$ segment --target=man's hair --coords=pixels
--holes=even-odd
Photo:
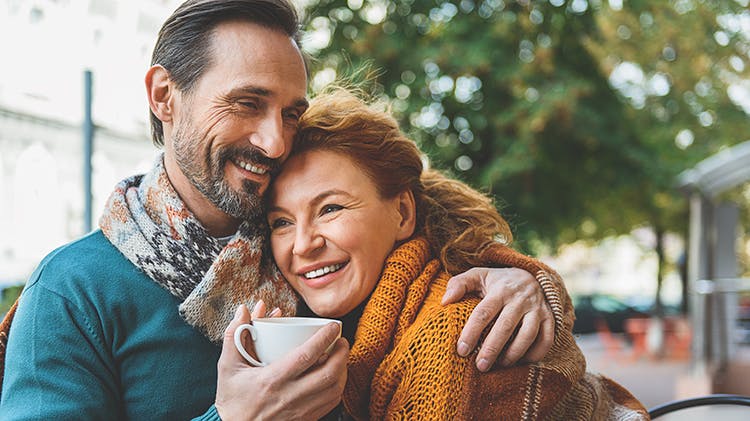
[[[211,43],[211,36],[214,30],[219,24],[229,21],[247,21],[270,29],[282,31],[299,45],[301,36],[299,19],[294,5],[289,0],[188,0],[178,7],[175,11],[165,22],[160,30],[152,56],[151,65],[160,65],[166,69],[171,79],[182,92],[189,93],[199,79],[212,64]],[[151,129],[153,141],[158,147],[164,144],[162,122],[150,111]]]
[[[308,109],[301,118],[290,156],[316,150],[332,152],[350,159],[373,181],[381,197],[389,199],[404,191],[411,191],[415,198],[417,215],[415,233],[424,237],[439,257],[446,270],[454,274],[482,264],[481,254],[487,246],[498,240],[507,243],[512,242],[512,234],[506,221],[501,217],[490,198],[462,182],[453,179],[434,169],[425,169],[420,151],[414,141],[404,135],[394,117],[386,110],[381,109],[375,104],[369,104],[353,92],[345,88],[334,86],[312,98]]]

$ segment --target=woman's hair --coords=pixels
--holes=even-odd
[[[310,107],[302,116],[292,150],[293,155],[312,150],[330,151],[350,158],[376,185],[382,198],[392,198],[404,191],[411,190],[415,198],[417,216],[415,234],[425,237],[447,271],[453,274],[481,264],[479,255],[493,241],[511,242],[512,236],[508,224],[498,213],[491,199],[462,182],[449,178],[437,170],[424,168],[422,155],[416,144],[402,133],[395,118],[388,112],[366,102],[349,90],[340,87],[330,89],[311,100]]]

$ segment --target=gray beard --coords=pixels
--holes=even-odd
[[[201,143],[196,136],[189,136],[182,127],[178,127],[175,131],[173,142],[177,164],[182,172],[195,188],[220,210],[233,217],[242,220],[254,219],[262,215],[262,197],[258,194],[259,184],[250,180],[243,180],[241,191],[235,191],[224,179],[224,167],[235,153],[230,150],[222,149],[206,157],[205,161],[199,156],[201,150],[195,146]]]

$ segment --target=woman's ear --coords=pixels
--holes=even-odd
[[[412,190],[405,190],[399,194],[397,198],[398,202],[398,208],[401,219],[397,235],[397,241],[401,241],[407,239],[413,235],[416,224],[416,206],[414,196]]]
[[[170,80],[168,71],[160,65],[154,65],[147,71],[145,80],[149,105],[152,112],[162,123],[171,122],[173,117],[173,104],[174,88]]]

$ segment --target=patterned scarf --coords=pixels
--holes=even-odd
[[[225,246],[210,235],[181,200],[168,178],[160,155],[154,168],[147,174],[128,178],[118,184],[109,199],[99,224],[106,238],[129,260],[157,283],[182,301],[178,312],[188,323],[214,342],[220,343],[225,329],[239,304],[246,304],[251,309],[260,298],[271,308],[279,307],[285,315],[293,315],[296,309],[297,299],[295,293],[281,275],[270,257],[266,244],[266,223],[261,219],[242,222],[237,232]]]

